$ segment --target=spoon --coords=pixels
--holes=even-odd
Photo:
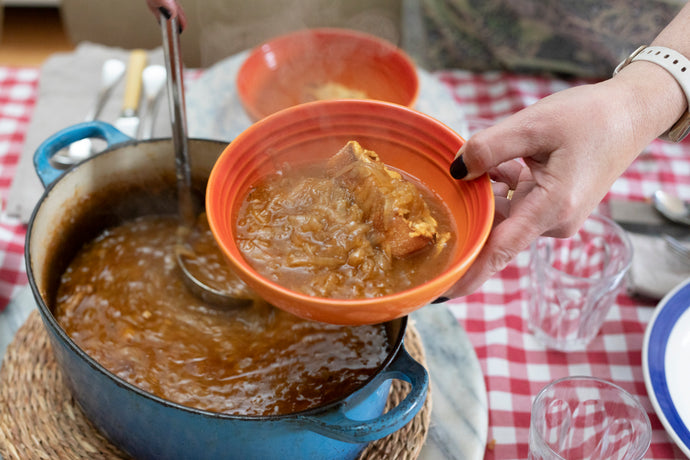
[[[109,59],[104,62],[101,72],[101,82],[99,91],[95,102],[83,121],[93,121],[98,118],[103,108],[113,89],[122,78],[126,70],[126,66],[124,62],[118,59]],[[70,166],[83,159],[88,157],[92,152],[92,144],[91,139],[87,138],[70,144],[67,152],[63,151],[53,156],[51,159],[56,165],[63,167]]]
[[[686,225],[690,225],[690,204],[675,196],[661,190],[657,190],[653,195],[652,199],[653,205],[658,212],[668,219],[674,222]]]
[[[155,119],[160,98],[161,91],[166,81],[166,68],[160,65],[149,65],[142,71],[142,83],[145,102],[137,135],[137,139],[148,139],[152,138]]]
[[[196,296],[214,305],[221,307],[237,307],[249,305],[253,302],[252,294],[245,292],[233,292],[217,289],[195,276],[187,267],[186,260],[194,255],[185,244],[185,240],[191,232],[195,225],[198,212],[196,208],[192,192],[190,158],[189,158],[183,78],[177,19],[173,17],[169,19],[161,18],[162,32],[167,78],[168,101],[171,113],[172,125],[172,136],[175,153],[178,201],[178,209],[180,216],[180,226],[178,232],[179,241],[176,250],[177,263],[181,269],[186,286]]]

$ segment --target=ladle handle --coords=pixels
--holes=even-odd
[[[196,218],[196,211],[192,197],[191,180],[191,170],[188,145],[185,99],[184,94],[183,72],[177,19],[173,17],[168,19],[161,17],[161,24],[163,44],[167,75],[167,89],[172,125],[172,137],[175,154],[179,212],[182,225],[192,229]]]

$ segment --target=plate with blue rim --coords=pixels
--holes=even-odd
[[[646,329],[642,353],[642,364],[646,388],[652,405],[666,431],[678,447],[690,458],[690,384],[690,278],[678,285],[660,301]]]

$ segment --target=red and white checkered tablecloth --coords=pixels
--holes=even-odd
[[[23,259],[26,227],[17,220],[6,217],[4,212],[8,194],[22,150],[25,137],[36,101],[40,69],[32,68],[16,68],[0,67],[0,198],[2,206],[0,217],[0,312],[4,309],[14,294],[28,282]]]
[[[620,294],[599,334],[585,351],[564,353],[549,350],[537,342],[528,330],[526,318],[527,254],[523,253],[509,267],[489,281],[476,293],[448,304],[465,329],[475,349],[485,377],[489,410],[489,440],[485,459],[527,459],[531,402],[539,390],[552,380],[570,375],[592,375],[614,382],[636,396],[647,410],[653,429],[652,442],[645,459],[684,459],[684,455],[672,442],[655,413],[646,392],[641,362],[644,332],[653,312],[654,302],[645,302]],[[511,114],[549,94],[583,82],[572,82],[544,77],[528,77],[499,73],[477,74],[461,71],[445,71],[437,74],[452,90],[457,101],[462,105],[471,125],[473,118],[495,120]],[[655,139],[614,185],[605,200],[612,198],[643,200],[662,187],[690,199],[690,143],[672,144]]]
[[[534,340],[526,325],[526,254],[521,254],[509,267],[489,281],[475,294],[447,303],[466,331],[475,349],[485,377],[489,409],[489,441],[486,452],[486,459],[526,459],[531,402],[540,389],[552,380],[569,375],[593,375],[616,383],[637,397],[647,409],[653,428],[652,443],[645,459],[683,459],[683,454],[671,441],[654,412],[646,392],[641,365],[641,355],[644,331],[653,311],[654,303],[646,303],[623,294],[619,296],[600,333],[585,351],[565,353],[548,350]],[[436,74],[451,90],[472,124],[474,119],[496,120],[512,113],[551,93],[580,83],[542,77],[531,77],[497,73],[474,74],[462,71],[444,71]],[[18,161],[36,98],[39,75],[38,69],[0,67],[0,193],[4,205]],[[655,140],[614,185],[608,197],[643,200],[664,184],[664,188],[690,199],[690,143],[671,144]],[[15,292],[27,283],[23,257],[25,226],[6,217],[0,218],[0,311],[4,308]]]

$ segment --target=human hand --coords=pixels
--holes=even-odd
[[[639,126],[648,114],[631,93],[625,78],[619,78],[596,84],[576,87],[552,95],[470,138],[461,149],[450,171],[456,178],[473,179],[487,172],[493,181],[496,209],[494,226],[484,248],[463,278],[446,293],[445,297],[452,298],[470,294],[497,272],[501,270],[520,252],[528,247],[538,236],[567,237],[574,234],[639,152],[658,134],[659,128],[647,120],[647,127]],[[512,199],[506,197],[511,189]]]
[[[186,28],[187,22],[184,10],[176,0],[146,0],[148,7],[160,22],[160,14],[167,18],[177,17],[179,25],[180,33]]]

